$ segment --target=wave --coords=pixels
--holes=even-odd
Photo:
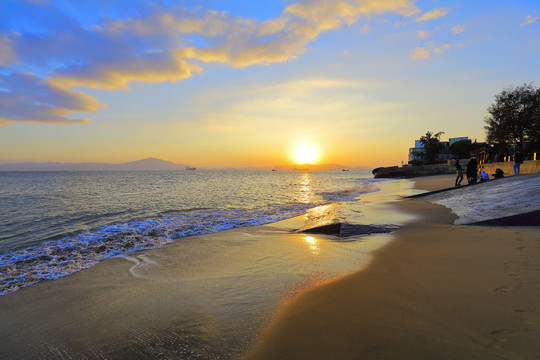
[[[367,193],[378,191],[380,190],[377,186],[377,181],[372,181],[375,179],[363,179],[359,181],[359,186],[351,189],[341,190],[321,193],[322,197],[327,201],[331,202],[350,201],[358,201],[360,195]]]
[[[239,209],[235,210],[211,211],[202,208],[192,209],[180,215],[103,226],[74,235],[43,242],[38,245],[0,254],[0,296],[12,293],[21,288],[46,280],[56,279],[90,267],[105,259],[118,256],[125,256],[133,252],[161,247],[183,237],[213,233],[229,229],[267,224],[302,215],[309,209],[326,203],[342,201],[354,201],[360,194],[378,190],[372,185],[344,191],[323,193],[324,202],[320,204],[306,204],[300,203],[276,206],[255,210]]]

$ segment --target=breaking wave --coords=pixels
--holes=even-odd
[[[21,288],[46,280],[56,279],[90,267],[101,261],[112,257],[126,255],[137,251],[158,248],[183,237],[213,233],[229,229],[267,224],[304,214],[307,210],[316,206],[342,201],[355,201],[360,194],[378,190],[374,184],[368,183],[354,189],[321,193],[323,201],[319,203],[300,203],[270,207],[256,210],[244,210],[207,211],[211,209],[196,209],[203,212],[194,213],[184,210],[182,215],[166,216],[175,212],[169,211],[161,214],[165,217],[98,227],[76,235],[43,242],[37,245],[5,253],[0,255],[0,295],[5,295],[16,291]]]

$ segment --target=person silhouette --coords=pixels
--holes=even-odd
[[[470,184],[475,184],[477,181],[477,176],[478,172],[477,165],[477,161],[475,156],[472,156],[468,163],[466,173],[469,185]]]
[[[463,179],[463,169],[461,164],[460,163],[459,158],[457,161],[456,159],[455,165],[457,172],[457,176],[455,182],[455,187],[460,186],[461,183]]]
[[[514,155],[514,164],[513,168],[515,176],[520,174],[520,166],[523,162],[523,154],[520,152],[516,152]]]

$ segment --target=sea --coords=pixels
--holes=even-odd
[[[155,358],[179,358],[233,359],[246,353],[281,302],[306,286],[356,270],[369,262],[369,252],[391,240],[393,231],[412,219],[409,215],[398,213],[388,204],[404,196],[416,193],[409,180],[374,179],[368,171],[308,171],[197,170],[193,171],[111,172],[0,172],[0,309],[5,323],[0,326],[0,350],[14,359],[39,356],[49,359],[80,358]],[[305,234],[289,238],[281,236],[281,232],[295,234],[300,230],[336,222],[366,226],[367,232],[343,238]],[[111,263],[97,271],[91,272],[107,260]],[[117,329],[123,323],[132,323],[128,329]],[[95,312],[93,320],[88,319],[89,309]],[[124,280],[115,282],[116,274]],[[156,351],[157,344],[167,344]],[[93,326],[90,331],[80,325]]]

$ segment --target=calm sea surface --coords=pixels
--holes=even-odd
[[[102,260],[140,250],[156,248],[190,235],[206,234],[234,228],[266,224],[300,215],[311,208],[325,204],[356,200],[361,194],[379,190],[370,172],[232,171],[180,171],[176,172],[0,172],[0,295],[5,295],[43,280],[61,277],[92,266]]]

